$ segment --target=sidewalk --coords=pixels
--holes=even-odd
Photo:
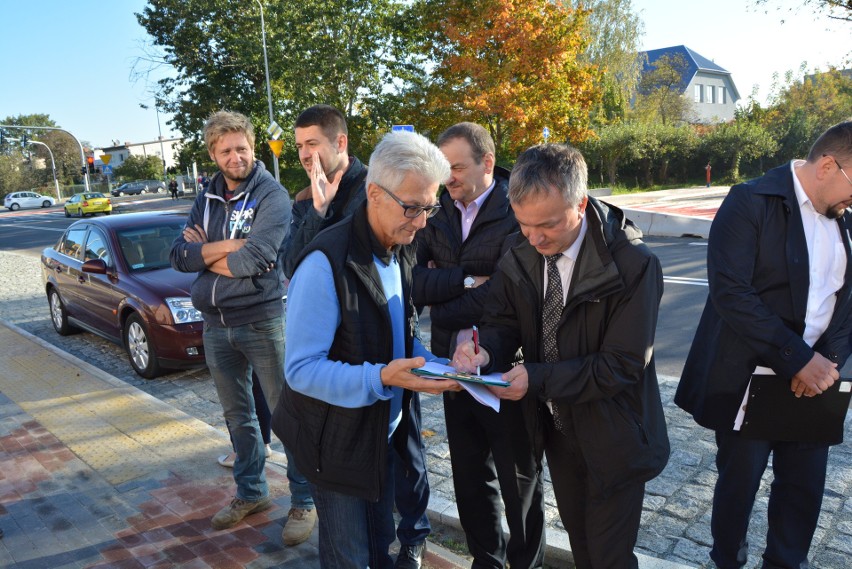
[[[296,547],[283,547],[280,533],[289,508],[289,494],[284,469],[273,465],[266,469],[275,506],[227,531],[214,531],[209,526],[210,517],[230,501],[234,488],[230,471],[216,464],[215,457],[230,450],[228,438],[214,428],[0,320],[0,343],[4,348],[0,364],[0,525],[6,535],[0,541],[0,567],[17,569],[174,567],[199,568],[279,567],[296,568],[319,567],[316,529],[310,540]],[[464,566],[464,560],[431,543],[424,568],[449,569]]]
[[[730,188],[726,186],[715,186],[708,188],[704,187],[664,190],[642,193],[612,195],[599,198],[624,210],[626,215],[641,229],[646,236],[669,236],[673,237],[690,236],[708,238],[710,226],[717,210]]]

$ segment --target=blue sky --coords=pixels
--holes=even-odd
[[[110,145],[112,140],[142,142],[157,139],[157,117],[152,105],[151,83],[143,79],[134,80],[130,74],[135,61],[146,53],[142,48],[149,38],[133,16],[147,4],[144,0],[0,0],[3,26],[0,35],[0,68],[4,82],[0,90],[0,119],[21,114],[46,113],[62,127],[96,146]],[[772,73],[798,69],[801,62],[806,60],[810,68],[842,65],[852,50],[852,24],[835,23],[804,10],[792,13],[750,8],[751,0],[716,0],[708,3],[689,0],[633,0],[633,4],[645,21],[644,50],[683,44],[731,71],[742,98],[748,97],[754,84],[760,84],[759,101],[768,96]],[[166,115],[160,114],[163,136],[171,136]],[[775,0],[774,4],[797,6],[802,2]],[[139,103],[151,105],[149,110],[140,109]],[[257,94],[265,100],[265,91]]]

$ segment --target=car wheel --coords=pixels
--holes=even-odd
[[[71,216],[71,215],[67,208],[64,211],[66,219],[67,218]]]
[[[147,193],[147,189],[145,188],[140,191],[140,194],[145,194]]]
[[[124,331],[124,343],[132,366],[137,374],[147,379],[156,378],[161,372],[154,347],[150,340],[148,332],[142,319],[139,315],[134,313],[126,320]]]
[[[58,292],[54,289],[51,289],[48,294],[49,305],[50,309],[51,319],[54,328],[59,335],[66,336],[74,333],[78,330],[69,324],[66,310]]]
[[[106,215],[110,215],[111,213],[111,211],[105,211],[104,214]]]
[[[121,191],[117,194],[122,197],[126,195],[124,191]]]
[[[19,204],[15,203],[12,203],[9,208],[11,211],[15,211],[19,209],[21,209],[20,208]]]

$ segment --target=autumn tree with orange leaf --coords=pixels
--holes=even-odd
[[[587,45],[586,30],[588,12],[548,0],[423,0],[417,8],[425,34],[424,53],[433,63],[432,71],[419,88],[408,92],[412,99],[407,118],[418,130],[435,136],[450,125],[463,120],[478,122],[489,129],[497,147],[499,158],[512,161],[526,147],[542,142],[543,127],[549,127],[551,142],[580,142],[592,135],[589,114],[601,95],[596,87],[599,71],[582,57]]]

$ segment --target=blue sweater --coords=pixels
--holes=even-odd
[[[298,266],[288,289],[285,370],[286,380],[293,390],[340,407],[355,408],[371,405],[381,400],[392,400],[388,436],[392,435],[401,418],[402,388],[383,386],[379,373],[386,364],[370,364],[354,365],[327,359],[340,319],[340,309],[330,265],[326,257],[318,250],[307,256]],[[374,262],[381,278],[391,317],[393,340],[393,355],[395,359],[405,357],[404,332],[404,304],[399,266],[395,257],[388,266],[374,256]],[[437,359],[415,337],[412,356],[432,361]]]

